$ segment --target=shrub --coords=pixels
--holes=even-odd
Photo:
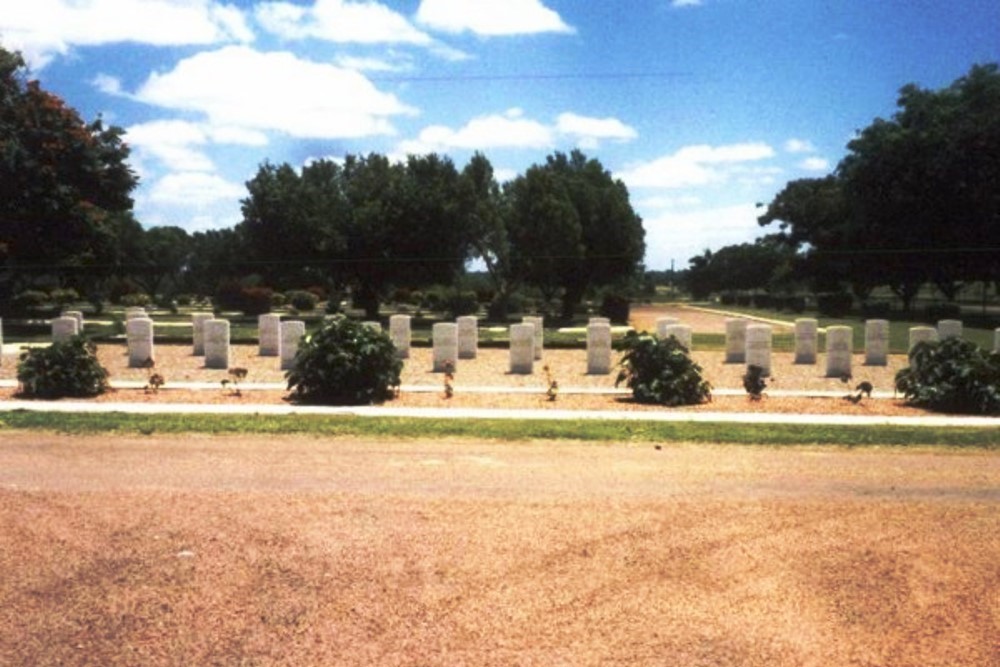
[[[806,310],[807,304],[805,298],[800,296],[787,296],[781,299],[781,309],[794,313],[802,313]]]
[[[191,294],[186,293],[182,293],[177,295],[175,300],[177,305],[183,307],[188,307],[192,305],[195,301],[195,297]]]
[[[319,330],[303,339],[294,361],[294,369],[287,373],[288,389],[293,391],[293,398],[305,402],[338,405],[355,405],[381,402],[393,397],[400,380],[402,361],[397,358],[395,347],[386,333],[342,316],[338,316],[324,322]]]
[[[242,301],[243,287],[239,281],[233,280],[223,280],[218,284],[213,297],[213,301],[215,308],[219,310],[232,311],[242,310]]]
[[[246,315],[251,316],[257,316],[271,312],[273,290],[266,287],[248,287],[242,289],[242,302],[240,310]]]
[[[850,311],[853,304],[853,298],[849,293],[843,292],[819,293],[816,298],[817,305],[817,309],[821,315],[828,317],[839,318],[846,316]]]
[[[120,305],[127,307],[147,307],[153,302],[149,295],[143,292],[132,292],[121,296]]]
[[[633,393],[634,400],[644,403],[655,403],[671,406],[699,404],[711,398],[711,385],[702,378],[700,366],[692,361],[687,349],[673,337],[662,339],[646,333],[640,334],[630,330],[617,346],[625,352],[620,362],[621,370],[616,380],[616,386],[625,381]]]
[[[909,355],[910,366],[899,371],[895,379],[896,387],[910,404],[942,412],[991,415],[1000,414],[1000,353],[988,353],[972,343],[959,338],[948,338],[942,341],[926,341],[917,344]]]
[[[479,308],[479,302],[475,291],[461,291],[452,293],[446,298],[445,305],[447,310],[453,317],[457,317],[467,315],[473,315],[477,313]]]
[[[892,309],[890,302],[882,301],[874,301],[863,304],[861,310],[862,316],[868,319],[889,319]]]
[[[752,306],[759,309],[771,309],[777,306],[776,300],[772,295],[766,294],[754,294],[752,297]]]
[[[52,302],[60,306],[66,306],[80,301],[80,296],[76,289],[70,288],[58,288],[51,291],[49,298]]]
[[[25,290],[15,295],[12,300],[11,305],[16,313],[26,313],[31,310],[38,308],[49,303],[49,297],[46,292],[39,290]]]
[[[283,307],[286,303],[287,299],[286,295],[280,292],[273,292],[271,296],[271,303],[272,309],[277,308]]]
[[[298,311],[311,311],[315,309],[319,301],[319,297],[311,291],[301,290],[295,290],[288,293],[286,297],[289,304]]]
[[[934,323],[943,319],[959,319],[961,316],[961,309],[958,304],[950,303],[935,303],[927,306],[925,310],[925,316],[928,322]]]
[[[612,323],[619,324],[627,324],[630,313],[630,299],[626,296],[619,294],[611,293],[603,296],[599,309],[600,315],[610,319]]]
[[[20,393],[26,397],[49,398],[74,397],[87,397],[102,394],[107,388],[108,372],[100,364],[96,356],[96,348],[94,344],[80,335],[65,342],[58,342],[44,348],[35,348],[27,350],[21,354],[17,369],[17,378],[21,386]]]

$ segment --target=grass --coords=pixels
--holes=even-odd
[[[545,439],[635,443],[684,442],[754,445],[804,445],[808,444],[854,446],[890,445],[949,446],[1000,449],[1000,429],[960,427],[856,426],[701,423],[610,420],[538,420],[448,419],[299,415],[281,416],[239,415],[136,415],[121,413],[54,413],[16,410],[0,412],[0,429],[40,429],[72,434],[98,433],[121,434],[181,434],[194,432],[216,434],[293,434],[329,437],[334,436],[382,437],[402,439],[457,437],[514,441]]]

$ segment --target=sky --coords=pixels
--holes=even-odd
[[[1000,61],[1000,2],[994,0],[246,0],[0,0],[0,46],[23,53],[33,77],[89,119],[124,127],[132,166],[142,180],[135,192],[135,216],[144,226],[177,225],[192,232],[238,224],[247,183],[265,161],[299,167],[313,160],[376,152],[395,158],[432,152],[450,157],[460,170],[476,150],[487,156],[502,183],[557,151],[581,150],[623,181],[646,230],[647,269],[687,268],[690,257],[772,232],[756,224],[762,209],[789,181],[831,174],[857,131],[894,113],[899,88],[911,82],[932,90],[947,86],[977,64]]]

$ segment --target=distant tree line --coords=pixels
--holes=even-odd
[[[790,181],[759,217],[760,226],[776,226],[778,231],[756,242],[709,252],[690,260],[689,286],[702,295],[730,290],[763,290],[779,295],[801,286],[816,294],[852,296],[864,304],[877,287],[889,287],[908,311],[922,286],[933,285],[951,301],[963,285],[976,282],[1000,284],[1000,73],[996,64],[973,66],[969,73],[942,90],[927,90],[911,84],[901,88],[897,112],[889,120],[878,118],[847,145],[848,153],[830,176]]]
[[[578,151],[554,154],[501,187],[486,156],[476,153],[460,171],[449,158],[431,154],[395,162],[380,154],[348,155],[343,161],[319,160],[300,168],[264,162],[250,181],[242,205],[243,220],[234,227],[190,234],[177,225],[145,229],[133,216],[131,193],[138,181],[127,162],[129,151],[120,128],[105,128],[100,120],[87,124],[60,99],[26,78],[21,55],[0,49],[0,312],[6,312],[21,291],[42,285],[72,290],[96,302],[138,291],[153,297],[184,293],[211,295],[223,284],[239,283],[282,290],[315,286],[332,293],[349,291],[356,305],[375,317],[381,300],[395,290],[454,284],[474,260],[480,262],[490,280],[494,312],[502,315],[519,289],[531,287],[560,305],[561,315],[570,316],[586,294],[598,288],[626,288],[641,276],[645,245],[641,219],[631,207],[628,190],[597,161]]]

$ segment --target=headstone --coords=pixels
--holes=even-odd
[[[534,325],[534,345],[533,349],[534,359],[538,360],[542,359],[544,344],[544,318],[541,316],[523,316],[523,323]]]
[[[147,366],[151,361],[155,361],[154,348],[154,324],[152,319],[136,317],[126,321],[126,335],[128,351],[128,367],[133,368],[142,368]]]
[[[745,329],[745,349],[744,358],[747,366],[757,366],[761,368],[764,376],[769,376],[771,371],[771,357],[773,342],[772,326],[764,324],[748,324]]]
[[[1000,328],[996,328],[994,332],[994,339],[993,352],[1000,354]]]
[[[78,322],[78,333],[82,333],[84,330],[84,317],[82,312],[77,310],[73,310],[69,311],[62,312],[62,317],[74,317]]]
[[[850,377],[852,373],[853,329],[849,326],[832,326],[827,328],[826,339],[826,377]]]
[[[914,348],[918,343],[926,341],[933,342],[939,340],[938,330],[932,327],[924,326],[910,327],[908,340],[909,344],[908,352],[912,352]]]
[[[401,359],[409,358],[411,343],[411,316],[402,314],[396,314],[389,317],[389,329],[390,337],[396,349],[396,356]]]
[[[608,374],[611,370],[612,344],[611,323],[601,322],[591,322],[587,328],[587,374]]]
[[[961,338],[963,334],[963,325],[962,321],[949,319],[950,320],[942,320],[938,322],[937,329],[940,341],[949,338]]]
[[[746,340],[748,323],[747,320],[739,318],[728,318],[726,321],[726,348],[725,363],[744,363],[746,360]]]
[[[611,324],[610,318],[604,317],[595,316],[589,318],[588,324]]]
[[[214,315],[208,312],[192,313],[193,345],[193,356],[204,356],[205,352],[204,339],[204,325],[206,321],[213,319]]]
[[[671,324],[663,328],[662,339],[666,339],[672,336],[690,352],[692,348],[692,330],[690,326],[681,324]]]
[[[258,319],[259,337],[259,355],[265,357],[275,357],[280,356],[281,348],[280,328],[281,318],[279,314],[261,314]]]
[[[876,319],[865,321],[865,364],[872,366],[886,366],[888,361],[890,334],[890,324],[888,320]]]
[[[458,354],[458,359],[476,359],[478,350],[478,318],[474,316],[462,316],[457,318]]]
[[[301,340],[305,334],[305,322],[297,320],[285,321],[280,323],[281,348],[281,370],[285,371],[295,369],[295,359],[299,346]]]
[[[818,323],[816,319],[810,318],[799,318],[795,320],[794,327],[795,348],[794,359],[794,364],[815,364],[817,359],[818,339]]]
[[[214,319],[207,320],[204,325],[205,367],[212,369],[228,369],[230,364],[230,324],[227,319]]]
[[[60,317],[52,320],[51,325],[53,342],[65,342],[79,334],[79,325],[78,320],[74,317]]]
[[[148,317],[144,307],[127,307],[125,310],[125,316],[126,320],[137,318],[143,318]]]
[[[453,370],[457,367],[458,353],[458,326],[454,323],[435,323],[432,328],[433,360],[433,372],[444,372],[450,362]]]
[[[529,374],[533,372],[535,333],[535,325],[530,323],[523,323],[510,326],[510,374]]]
[[[670,317],[661,317],[656,320],[656,328],[657,336],[662,339],[667,337],[666,328],[673,325],[679,324],[680,320],[678,318]]]

